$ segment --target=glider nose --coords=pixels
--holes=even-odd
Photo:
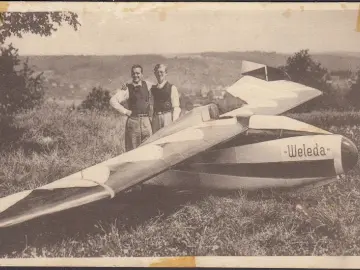
[[[358,150],[356,146],[352,141],[347,138],[343,137],[341,143],[341,156],[344,172],[346,172],[352,169],[357,164],[358,160]]]

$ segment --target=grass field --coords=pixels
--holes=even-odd
[[[0,231],[0,257],[70,257],[115,256],[232,255],[360,255],[360,187],[359,166],[353,171],[335,183],[309,191],[280,193],[267,191],[259,192],[203,193],[181,193],[159,189],[134,191],[109,201],[83,207],[30,222],[24,225]],[[15,126],[5,132],[7,141],[2,143],[0,160],[3,169],[0,178],[0,195],[4,196],[21,190],[37,187],[119,154],[123,152],[124,119],[113,113],[81,113],[50,103],[40,108],[17,117]],[[360,112],[314,112],[307,114],[293,114],[292,117],[347,136],[360,146]]]

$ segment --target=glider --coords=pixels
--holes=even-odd
[[[358,150],[352,141],[344,137],[282,115],[281,114],[321,95],[321,91],[290,81],[288,76],[281,70],[256,63],[244,61],[242,67],[242,76],[237,82],[227,89],[228,96],[236,100],[241,100],[242,105],[221,114],[220,104],[210,104],[195,108],[170,125],[160,130],[154,134],[138,148],[33,190],[25,190],[0,199],[0,227],[9,227],[42,216],[117,196],[139,184],[164,186],[180,188],[201,188],[223,190],[275,188],[312,186],[333,181],[340,175],[350,171],[358,162]]]

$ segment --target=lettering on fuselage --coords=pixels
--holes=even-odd
[[[287,145],[287,149],[283,152],[288,155],[288,157],[292,158],[301,157],[313,157],[311,156],[317,157],[322,156],[326,156],[327,154],[331,149],[320,146],[316,143],[314,147],[309,147],[304,144],[300,146],[295,144],[289,145]]]

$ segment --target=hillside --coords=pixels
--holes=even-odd
[[[130,80],[130,68],[132,64],[139,63],[143,65],[144,69],[145,78],[151,81],[155,81],[152,70],[155,64],[161,62],[168,64],[169,68],[169,73],[168,77],[170,81],[177,85],[181,92],[196,92],[205,86],[212,89],[223,88],[235,82],[240,77],[241,60],[247,60],[262,63],[273,66],[277,66],[284,65],[289,55],[272,52],[215,52],[195,54],[179,55],[142,55],[120,56],[30,56],[29,59],[30,64],[35,66],[38,71],[46,71],[45,74],[48,80],[48,95],[52,97],[59,97],[67,99],[83,99],[92,87],[100,85],[112,91],[116,89],[121,83]],[[339,70],[350,70],[354,71],[360,67],[360,55],[349,53],[328,53],[324,54],[314,54],[312,57],[330,71]]]

